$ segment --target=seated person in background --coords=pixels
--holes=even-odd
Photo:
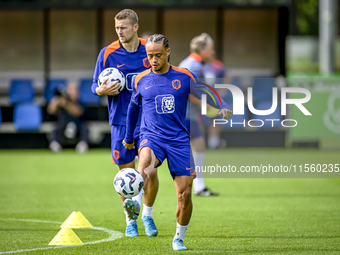
[[[62,144],[64,145],[70,140],[80,140],[77,144],[75,148],[77,152],[83,153],[88,150],[88,130],[85,121],[83,117],[84,113],[84,108],[79,102],[79,93],[77,85],[73,83],[67,84],[66,91],[61,90],[57,90],[54,97],[52,98],[47,107],[47,113],[51,115],[57,115],[57,122],[56,127],[52,134],[49,147],[52,151],[57,152],[62,151]]]

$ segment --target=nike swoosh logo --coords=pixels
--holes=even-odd
[[[148,89],[154,86],[155,85],[152,85],[148,87],[145,87],[145,89]]]
[[[186,167],[186,170],[190,170],[194,167],[189,168]]]
[[[125,65],[126,64],[120,64],[122,65],[117,65],[117,68],[119,68]]]

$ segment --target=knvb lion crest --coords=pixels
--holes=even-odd
[[[174,112],[174,97],[163,97],[162,104],[162,112],[165,113],[170,113]]]
[[[175,99],[173,95],[169,94],[165,95],[160,95],[156,96],[155,100],[156,106],[156,112],[159,114],[166,114],[173,113],[175,110]]]
[[[144,58],[143,60],[143,64],[145,68],[149,68],[151,66],[148,60],[148,58]]]
[[[172,81],[172,87],[177,90],[180,88],[181,88],[181,84],[180,80],[176,80],[178,79]]]

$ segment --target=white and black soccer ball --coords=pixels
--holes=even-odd
[[[107,85],[111,85],[113,83],[118,80],[120,83],[120,87],[117,94],[116,95],[118,94],[124,89],[125,85],[125,77],[124,75],[119,69],[115,68],[105,68],[100,74],[98,78],[98,86],[101,86],[104,81],[108,78],[110,79],[107,81]]]
[[[126,198],[130,198],[135,196],[139,194],[143,187],[144,183],[144,181],[142,175],[136,170],[132,168],[124,168],[117,173],[114,179],[113,185],[118,194]]]

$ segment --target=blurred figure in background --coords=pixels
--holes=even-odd
[[[148,31],[146,31],[142,33],[140,37],[146,40],[152,35],[154,34]]]
[[[231,76],[230,76],[226,67],[220,60],[216,59],[211,55],[211,59],[206,59],[204,66],[204,76],[209,84],[214,87],[216,83],[217,84],[230,84],[231,80]],[[227,144],[225,140],[221,138],[221,129],[219,125],[213,126],[213,118],[219,118],[216,116],[216,112],[213,107],[208,107],[207,116],[203,116],[203,121],[204,126],[207,130],[208,138],[208,149],[221,149],[226,148]],[[228,91],[227,89],[216,89],[221,98],[224,98]]]
[[[202,34],[193,38],[190,43],[190,50],[191,54],[180,63],[178,67],[186,68],[193,73],[199,78],[205,78],[204,67],[205,62],[210,61],[215,53],[212,38],[206,33],[202,33]],[[202,125],[200,115],[200,100],[190,97],[189,98],[188,109],[186,119],[187,128],[190,133],[190,139],[195,165],[198,166],[203,167],[206,148],[202,130]],[[213,192],[204,185],[203,172],[197,172],[197,178],[195,178],[193,182],[195,196],[214,196],[219,194],[214,192]]]
[[[56,115],[57,119],[57,123],[55,128],[52,134],[49,147],[52,151],[57,152],[61,151],[63,147],[62,146],[74,141],[78,142],[75,147],[76,151],[82,153],[86,152],[88,149],[88,129],[84,117],[84,108],[79,102],[79,92],[78,87],[75,83],[71,83],[67,85],[66,90],[56,90],[55,95],[48,104],[47,109],[47,113],[51,115]]]

